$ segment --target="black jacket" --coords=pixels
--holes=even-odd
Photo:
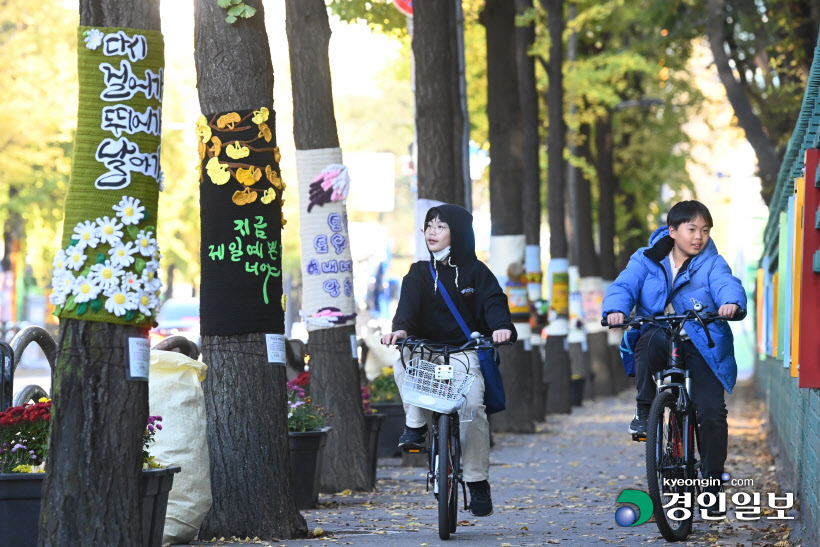
[[[475,239],[472,224],[472,215],[461,207],[446,204],[437,207],[440,212],[440,218],[450,226],[451,244],[450,262],[454,267],[437,263],[438,284],[444,286],[471,331],[477,331],[485,335],[491,335],[494,330],[505,329],[512,331],[511,341],[517,340],[517,333],[511,321],[507,298],[494,275],[485,264],[478,260],[475,254]],[[463,344],[467,339],[446,304],[430,271],[430,261],[420,261],[413,264],[403,280],[399,302],[392,326],[393,331],[404,330],[411,335],[451,344]],[[456,273],[458,273],[458,286],[456,286]]]

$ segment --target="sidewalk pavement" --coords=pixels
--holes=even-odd
[[[620,527],[615,521],[616,499],[624,489],[647,490],[644,457],[645,444],[633,442],[625,431],[634,411],[634,393],[625,392],[617,396],[586,402],[568,415],[550,415],[535,434],[497,434],[491,457],[490,478],[495,511],[491,517],[477,518],[460,509],[458,531],[445,543],[437,535],[437,509],[433,495],[425,492],[425,469],[400,467],[400,459],[380,459],[376,492],[349,492],[320,496],[318,508],[303,512],[310,530],[319,537],[285,541],[249,539],[197,542],[193,545],[331,546],[336,545],[420,546],[461,545],[503,547],[544,545],[581,546],[611,544],[630,546],[666,544],[652,521],[635,527]],[[728,495],[739,490],[764,493],[777,491],[774,467],[765,437],[763,408],[750,385],[740,385],[729,398],[730,442],[727,470],[736,478],[754,479],[754,486],[728,489]],[[783,521],[768,520],[764,515],[757,521],[739,521],[731,509],[726,520],[713,525],[696,517],[691,536],[680,545],[761,546],[801,545],[783,522],[798,530],[797,520]]]

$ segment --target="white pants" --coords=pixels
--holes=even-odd
[[[489,452],[490,448],[489,425],[484,404],[484,381],[480,368],[476,351],[471,351],[451,356],[450,364],[454,366],[454,370],[475,375],[475,379],[467,395],[466,418],[473,414],[473,421],[460,423],[460,437],[463,459],[463,475],[465,482],[476,482],[489,479]],[[419,427],[426,426],[426,422],[422,408],[405,403],[406,425],[410,427]],[[401,392],[405,371],[400,358],[394,364],[394,378]],[[405,360],[409,360],[409,351],[405,349]],[[438,357],[435,362],[443,363],[443,358]]]

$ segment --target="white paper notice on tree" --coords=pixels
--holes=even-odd
[[[148,381],[150,360],[150,349],[149,340],[144,338],[128,337],[129,347],[129,378],[133,380],[141,380]]]
[[[266,334],[266,341],[268,361],[269,363],[284,366],[286,362],[286,350],[285,348],[286,340],[284,336],[279,334]]]

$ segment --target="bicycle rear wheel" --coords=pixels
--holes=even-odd
[[[438,491],[439,535],[442,540],[449,539],[451,532],[455,531],[452,526],[456,521],[451,509],[455,503],[455,499],[457,482],[454,475],[454,469],[452,456],[453,450],[451,439],[451,416],[443,414],[438,417],[438,436],[436,476],[438,483]]]
[[[684,454],[683,434],[684,430],[684,414],[677,409],[677,398],[673,393],[666,391],[657,395],[649,412],[646,445],[646,465],[649,495],[653,503],[653,511],[658,529],[667,541],[682,541],[691,533],[692,525],[694,497],[694,484],[687,484],[687,479],[693,478],[690,468],[694,461],[693,454],[694,438],[690,435],[688,454]],[[675,502],[664,509],[663,505],[671,503],[674,497]],[[674,484],[666,481],[678,481],[684,479]]]

